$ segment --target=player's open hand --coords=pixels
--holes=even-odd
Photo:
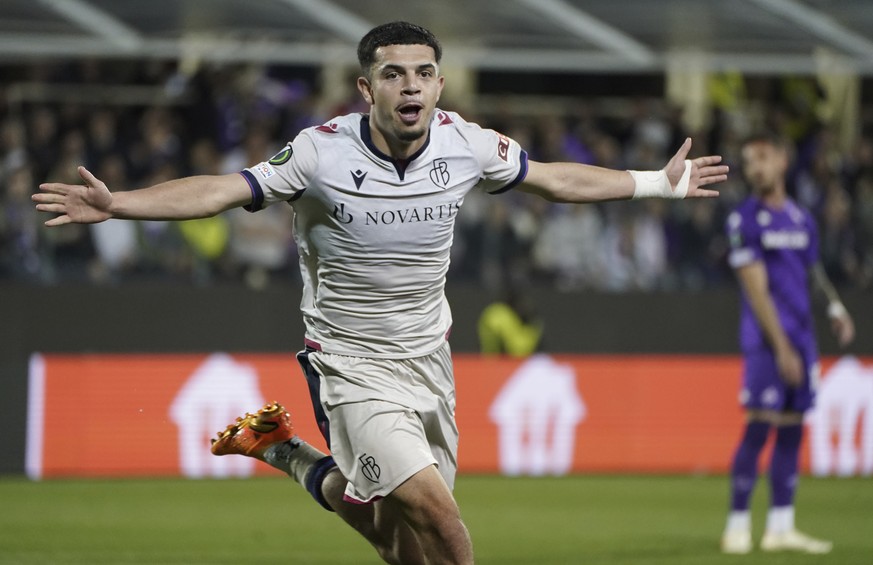
[[[37,203],[36,210],[53,213],[58,215],[44,223],[48,227],[58,226],[70,223],[88,224],[101,222],[111,217],[110,208],[112,201],[112,196],[106,185],[92,174],[85,167],[79,166],[78,173],[85,185],[71,185],[60,183],[43,183],[39,187],[42,192],[33,195],[32,200]]]
[[[725,181],[729,170],[728,166],[719,164],[722,160],[721,156],[713,155],[690,160],[690,175],[688,179],[688,189],[685,198],[704,197],[718,197],[718,191],[702,188],[709,185]],[[664,169],[671,186],[675,191],[686,172],[685,162],[692,145],[692,139],[687,137],[684,143],[670,160]]]
[[[838,315],[830,316],[831,328],[841,348],[842,347],[846,347],[854,340],[855,334],[855,330],[853,321],[850,315],[844,309],[843,312]]]
[[[788,345],[783,347],[775,349],[776,362],[780,378],[787,384],[792,387],[800,386],[803,382],[804,372],[804,367],[803,362],[799,354],[794,350],[792,346]]]

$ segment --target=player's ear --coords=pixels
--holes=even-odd
[[[369,80],[365,77],[361,76],[362,77],[358,77],[356,85],[359,91],[364,99],[368,105],[374,105],[372,87]]]

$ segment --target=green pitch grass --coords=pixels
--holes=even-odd
[[[478,564],[606,564],[615,565],[802,564],[869,565],[873,560],[873,480],[802,478],[798,504],[798,527],[835,542],[835,551],[827,556],[764,554],[757,550],[745,557],[723,556],[718,551],[718,540],[725,518],[727,483],[726,477],[648,476],[581,476],[539,479],[462,476],[455,491],[472,536]],[[331,514],[319,509],[303,490],[289,480],[276,478],[241,480],[176,480],[48,481],[35,483],[15,478],[0,479],[0,564],[221,564],[262,563],[321,564],[379,564],[369,546]],[[760,483],[753,507],[756,540],[763,528],[767,494],[766,483]]]

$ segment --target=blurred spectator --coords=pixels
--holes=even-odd
[[[220,172],[224,174],[238,172],[245,168],[266,160],[280,151],[286,142],[275,141],[271,139],[268,132],[261,128],[250,128],[246,133],[242,144],[225,153],[221,159]]]
[[[96,254],[89,266],[89,274],[92,281],[104,284],[121,282],[123,276],[136,268],[140,260],[139,237],[139,222],[113,219],[104,222],[88,225]],[[99,162],[101,167],[94,172],[104,183],[114,191],[128,190],[128,183],[124,160],[119,154],[107,154]]]
[[[124,155],[127,150],[119,136],[117,117],[116,113],[110,109],[102,109],[94,112],[88,116],[86,153],[88,166],[94,166],[102,163],[106,160],[115,160],[120,155]],[[123,161],[119,164],[126,168]]]
[[[533,259],[537,270],[555,283],[558,288],[565,290],[575,290],[587,288],[600,288],[604,285],[603,272],[604,267],[600,249],[604,227],[599,208],[595,205],[555,206],[553,213],[543,225],[537,235],[533,250]]]
[[[834,284],[840,286],[855,282],[860,275],[860,259],[855,235],[851,221],[850,198],[842,188],[838,187],[828,191],[823,207],[820,230],[821,261],[829,277]]]
[[[0,122],[0,183],[5,183],[11,174],[28,164],[28,155],[25,144],[25,131],[23,125],[19,120],[12,118],[8,118]]]
[[[487,306],[481,314],[478,323],[478,333],[481,353],[489,355],[506,355],[514,357],[527,357],[541,349],[543,336],[543,323],[536,315],[534,307],[529,295],[520,290],[510,287],[504,293],[502,298]]]
[[[7,171],[4,176],[2,198],[0,202],[0,257],[0,276],[8,277],[14,280],[21,280],[35,282],[47,282],[51,280],[50,266],[46,260],[40,238],[41,222],[30,198],[34,184],[34,180],[29,165],[24,163],[14,169]]]
[[[868,174],[858,179],[857,186],[854,225],[858,226],[858,239],[860,258],[859,276],[857,282],[861,288],[870,288],[873,284],[873,169]]]
[[[724,283],[727,247],[721,227],[723,220],[717,215],[718,209],[716,201],[711,199],[701,199],[687,203],[688,214],[678,226],[676,263],[678,267],[679,285],[681,289],[700,290]]]
[[[232,267],[249,287],[257,290],[265,288],[276,275],[286,275],[292,266],[296,268],[296,263],[291,263],[293,209],[288,205],[277,205],[264,209],[255,215],[240,208],[231,210],[226,214],[229,222],[232,236],[229,243],[228,258]]]
[[[662,288],[667,271],[667,241],[663,219],[663,200],[649,200],[645,208],[632,207],[627,210],[614,209],[614,215],[608,224],[603,236],[604,289],[612,292],[635,291],[649,291]]]
[[[488,196],[482,221],[471,225],[465,235],[466,249],[462,262],[461,270],[480,282],[487,288],[495,289],[509,281],[527,282],[526,265],[520,262],[525,258],[518,252],[521,242],[514,229],[509,217],[510,211],[506,200],[498,196]]]
[[[221,267],[230,237],[230,226],[227,217],[223,215],[180,222],[176,224],[190,252],[192,272],[195,281],[199,283],[211,282]],[[221,157],[214,142],[208,139],[199,139],[192,144],[190,151],[190,175],[221,175]]]
[[[49,256],[52,263],[52,271],[60,281],[71,281],[82,282],[88,280],[88,266],[94,254],[89,228],[85,225],[75,224],[66,227],[62,230],[43,230],[42,233],[49,246]],[[60,152],[55,154],[55,158],[46,180],[50,182],[62,182],[72,184],[82,183],[77,172],[77,167],[86,162],[85,141],[82,131],[74,129],[63,133],[61,141]]]
[[[58,145],[60,137],[57,112],[45,106],[37,106],[28,114],[27,149],[32,161],[35,178],[42,179],[47,178],[56,161],[59,149]]]

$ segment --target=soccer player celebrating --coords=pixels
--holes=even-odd
[[[297,356],[310,387],[316,416],[330,448],[330,457],[295,436],[289,414],[277,403],[242,417],[221,433],[211,448],[216,455],[239,454],[258,458],[296,478],[324,508],[332,510],[367,539],[387,563],[473,563],[472,543],[452,494],[457,464],[454,383],[448,337],[452,319],[444,291],[455,218],[467,192],[476,188],[495,195],[514,188],[554,201],[578,203],[649,197],[676,198],[717,196],[705,186],[725,180],[728,171],[717,155],[686,159],[692,143],[689,138],[661,171],[618,171],[572,163],[534,163],[515,141],[436,107],[445,80],[440,74],[441,45],[429,30],[409,23],[395,22],[375,27],[360,41],[358,53],[362,74],[356,86],[370,107],[369,113],[341,116],[302,132],[277,155],[236,175],[188,177],[133,191],[114,193],[81,166],[82,186],[47,182],[34,197],[38,210],[58,214],[45,225],[98,222],[111,218],[179,220],[211,216],[240,205],[253,212],[272,204],[289,202],[295,212],[294,227],[304,285],[301,309],[306,328],[305,349]]]
[[[815,222],[810,213],[797,205],[786,193],[785,176],[788,165],[788,154],[784,143],[775,135],[761,134],[749,138],[742,146],[742,167],[753,193],[727,218],[727,230],[731,247],[729,261],[736,273],[742,292],[740,343],[744,356],[743,382],[740,398],[747,416],[744,432],[732,464],[731,507],[721,544],[724,553],[745,554],[752,550],[749,503],[756,481],[759,455],[774,428],[775,438],[770,465],[771,504],[761,547],[764,551],[794,550],[809,553],[828,553],[833,545],[829,542],[815,539],[794,528],[794,498],[797,482],[798,461],[803,431],[803,413],[813,405],[819,368],[810,296],[809,279],[827,296],[833,329],[842,347],[851,342],[854,336],[853,322],[827,278],[818,260],[818,240]]]

